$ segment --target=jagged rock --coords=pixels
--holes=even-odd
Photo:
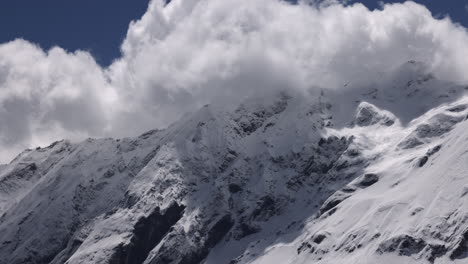
[[[57,142],[49,147],[25,151],[8,165],[0,167],[0,263],[61,264],[117,263],[148,264],[276,263],[281,255],[292,263],[359,263],[364,259],[370,263],[378,263],[381,254],[395,263],[404,263],[408,260],[436,262],[443,259],[465,260],[468,250],[465,231],[468,226],[466,197],[465,156],[468,145],[465,140],[468,123],[464,122],[466,100],[462,99],[452,108],[439,104],[451,98],[439,99],[441,84],[434,79],[418,77],[402,82],[410,87],[395,87],[404,90],[404,107],[400,107],[399,97],[383,98],[394,90],[382,91],[374,87],[371,94],[363,96],[331,91],[317,97],[279,95],[246,102],[232,111],[206,106],[164,130],[154,130],[132,139],[90,139],[81,143]],[[364,99],[373,103],[361,103],[357,117],[353,116],[354,102]],[[416,164],[425,165],[427,169],[415,169]],[[432,98],[423,104],[418,98]],[[421,85],[434,85],[423,91]],[[355,126],[348,126],[354,118]]]
[[[438,137],[443,135],[452,130],[453,127],[465,118],[462,116],[457,116],[449,115],[442,113],[440,113],[435,115],[428,120],[424,123],[417,126],[415,130],[401,142],[399,143],[399,147],[405,149],[409,149],[424,144],[424,140],[430,138]]]
[[[454,260],[457,259],[464,259],[468,258],[468,231],[465,231],[459,239],[454,249],[450,254],[450,259]]]
[[[381,254],[388,253],[396,252],[400,255],[407,256],[411,256],[419,253],[425,248],[427,244],[424,240],[405,234],[403,235],[399,235],[385,241],[381,243],[377,249],[377,252]]]
[[[312,241],[316,244],[320,244],[321,243],[326,239],[327,235],[327,234],[323,232],[320,232],[316,234],[312,237]]]
[[[395,122],[395,117],[390,113],[386,111],[378,109],[377,107],[367,102],[363,102],[358,105],[355,121],[356,125],[361,126],[369,126],[377,124],[381,124],[387,126],[392,126]]]
[[[270,196],[265,196],[260,199],[257,203],[257,205],[251,216],[253,220],[254,219],[266,219],[278,213],[280,209],[278,203]]]
[[[149,253],[163,238],[175,224],[182,217],[185,206],[174,203],[163,211],[162,213],[158,207],[147,217],[140,218],[136,223],[133,230],[129,244],[123,244],[117,248],[116,252],[111,257],[109,263],[112,264],[142,264],[147,258]]]
[[[334,208],[342,202],[350,197],[352,195],[349,193],[345,193],[341,191],[338,191],[325,201],[320,209],[320,214],[324,214],[324,213],[329,211]]]
[[[234,120],[238,124],[241,129],[243,133],[248,135],[253,133],[259,128],[263,126],[264,122],[271,117],[282,112],[286,109],[288,103],[288,99],[291,98],[286,94],[282,93],[278,98],[269,105],[255,105],[255,102],[253,108],[254,109],[252,112],[252,106],[243,104],[235,111],[235,115]],[[265,126],[264,131],[267,127]]]

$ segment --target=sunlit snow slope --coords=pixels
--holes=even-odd
[[[61,140],[48,147],[25,151],[9,164],[0,168],[0,264],[38,263],[180,264],[267,263],[468,263],[468,155],[468,98],[464,97],[466,87],[439,80],[424,71],[418,62],[408,62],[373,87],[349,87],[345,89],[313,91],[307,94],[289,91],[278,91],[248,99],[233,109],[227,109],[215,103],[186,116],[165,130],[154,130],[132,139],[90,139],[77,145]]]

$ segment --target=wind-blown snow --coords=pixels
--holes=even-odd
[[[0,45],[0,123],[0,160],[8,161],[22,149],[47,145],[58,138],[68,138],[75,142],[90,137],[131,136],[156,127],[164,128],[188,112],[193,112],[205,104],[219,102],[236,106],[243,99],[279,89],[299,91],[313,90],[317,93],[323,88],[344,91],[351,87],[372,86],[383,82],[382,76],[389,72],[406,75],[395,70],[404,61],[414,60],[424,62],[429,71],[440,79],[465,83],[468,52],[468,35],[465,28],[451,22],[449,18],[435,19],[424,6],[411,2],[385,5],[381,10],[369,10],[361,4],[348,5],[336,4],[322,6],[304,4],[292,5],[284,1],[270,0],[201,0],[172,0],[167,6],[164,0],[153,0],[142,18],[131,23],[122,45],[122,55],[108,68],[102,69],[88,52],[81,51],[70,53],[58,47],[45,51],[22,39]]]
[[[466,208],[464,200],[468,189],[464,174],[466,170],[466,118],[468,111],[466,87],[439,80],[411,61],[400,66],[409,74],[406,80],[389,76],[381,86],[348,88],[348,94],[325,89],[317,94],[286,91],[267,93],[258,98],[248,98],[230,110],[219,104],[207,105],[163,130],[152,130],[136,138],[87,140],[76,145],[62,140],[46,148],[25,151],[10,164],[0,169],[0,263],[125,263],[129,264],[182,263],[401,263],[463,263],[468,255]]]

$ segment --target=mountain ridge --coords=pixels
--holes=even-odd
[[[62,140],[48,147],[25,151],[0,171],[0,263],[48,263],[52,264],[117,263],[135,264],[178,263],[357,263],[393,263],[398,260],[407,263],[441,263],[463,261],[468,250],[465,234],[464,201],[448,203],[467,193],[463,178],[466,125],[468,100],[464,97],[465,87],[441,81],[421,70],[416,62],[409,62],[401,68],[409,77],[394,76],[377,86],[352,86],[342,91],[326,89],[310,95],[302,92],[276,91],[245,100],[231,112],[215,104],[203,107],[163,130],[152,130],[136,138],[114,139],[89,139],[76,145]]]

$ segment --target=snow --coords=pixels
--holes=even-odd
[[[451,130],[456,124],[465,118],[467,112],[447,113],[452,107],[443,105],[432,110],[404,127],[397,127],[400,133],[391,127],[387,128],[379,126],[365,132],[360,128],[346,128],[344,133],[356,135],[356,141],[364,141],[363,145],[379,150],[373,152],[379,157],[366,170],[380,174],[378,182],[364,190],[360,190],[339,204],[339,209],[331,216],[314,219],[307,223],[304,234],[309,234],[300,236],[292,243],[285,245],[278,244],[274,250],[268,249],[249,263],[273,263],[279,260],[283,263],[420,263],[430,262],[441,263],[454,262],[448,256],[464,233],[466,223],[466,202],[460,199],[466,188],[466,173],[467,124],[463,123]],[[402,257],[386,252],[382,255],[376,254],[376,247],[391,238],[400,234],[410,234],[421,238],[431,245],[441,245],[446,253],[431,260],[431,248],[427,246],[411,256]],[[408,133],[412,133],[423,124],[436,124],[436,133],[428,135],[430,139],[423,145],[410,149],[403,149],[396,147],[398,141]],[[312,254],[305,252],[298,255],[290,249],[297,248],[305,241],[310,239],[310,235],[325,230],[331,235],[320,246],[322,252],[317,251]],[[413,161],[426,153],[431,153],[429,160],[421,169]],[[335,248],[348,244],[352,247],[361,247],[354,252]],[[439,152],[428,151],[430,147],[438,144],[442,146]],[[368,235],[381,234],[375,241],[369,241]],[[455,103],[462,106],[468,101],[465,97]],[[445,126],[446,117],[450,117],[450,127]],[[349,242],[349,238],[357,236],[358,240]],[[372,135],[364,138],[359,134]],[[382,129],[391,131],[387,135]],[[370,142],[383,143],[379,146]]]
[[[273,91],[258,98],[249,98],[233,109],[214,103],[186,116],[166,129],[150,131],[136,138],[116,139],[90,139],[78,144],[60,141],[47,148],[25,151],[10,164],[0,167],[0,263],[61,263],[74,264],[119,262],[140,264],[169,263],[419,263],[463,263],[468,253],[467,157],[468,149],[467,128],[468,98],[464,97],[465,87],[436,79],[416,62],[408,62],[373,87],[350,87],[345,90],[324,90],[318,93],[306,94],[295,92]],[[152,245],[146,251],[142,245]]]

